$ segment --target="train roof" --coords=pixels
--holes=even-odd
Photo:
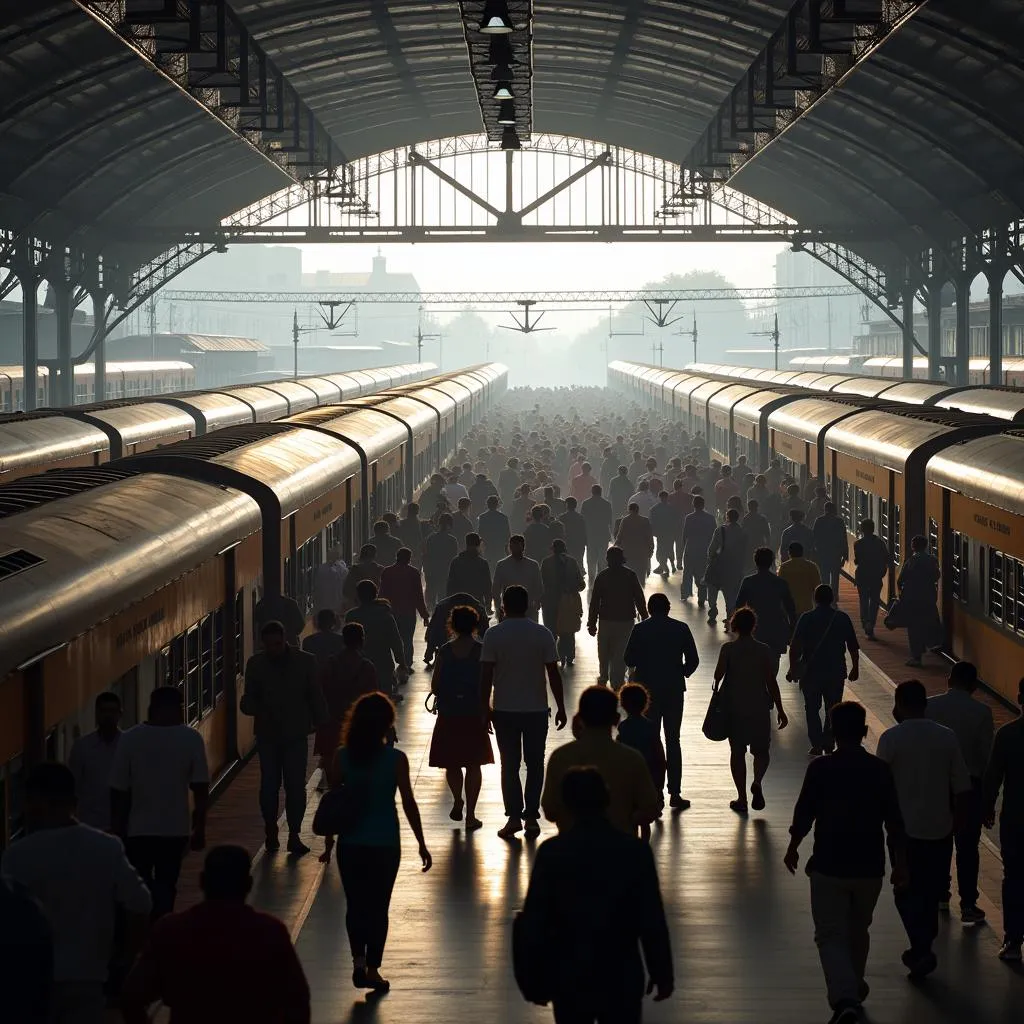
[[[769,427],[810,443],[818,443],[822,432],[835,422],[867,407],[874,408],[877,403],[869,400],[852,396],[845,398],[835,398],[830,393],[796,399],[771,411],[768,417]]]
[[[410,396],[386,391],[377,394],[362,396],[343,404],[348,408],[371,408],[399,419],[415,432],[435,424],[437,419],[436,412]]]
[[[73,407],[60,411],[69,419],[81,419],[94,424],[104,430],[115,432],[122,444],[134,444],[195,429],[195,418],[174,405],[153,400],[144,402],[93,408],[85,412]]]
[[[930,454],[931,449],[986,432],[998,431],[1002,426],[987,418],[974,417],[946,410],[876,408],[862,410],[831,425],[825,433],[825,444],[840,453],[850,455],[866,462],[904,472],[908,459],[917,454]]]
[[[287,398],[267,386],[246,386],[230,386],[220,389],[223,393],[228,394],[244,402],[251,407],[256,422],[263,423],[281,419],[287,416],[289,412]]]
[[[370,407],[328,406],[300,413],[283,422],[300,426],[315,426],[356,446],[365,455],[368,462],[372,462],[408,440],[408,427],[386,414]]]
[[[251,406],[235,395],[224,392],[196,392],[160,396],[160,402],[171,404],[190,413],[205,426],[205,431],[215,431],[253,422],[253,411]]]
[[[311,387],[307,386],[302,378],[270,381],[264,383],[260,386],[286,399],[289,414],[294,414],[315,407],[318,402],[317,394]]]
[[[841,381],[836,383],[830,388],[830,392],[835,394],[854,395],[865,397],[877,397],[884,391],[893,386],[893,379],[884,377],[856,376],[847,376]]]
[[[0,521],[0,604],[5,609],[0,621],[0,677],[63,644],[102,621],[137,602],[260,528],[260,510],[252,499],[236,490],[154,473],[114,480],[81,494],[72,493]]]
[[[1001,433],[968,440],[963,443],[943,450],[929,458],[925,480],[997,508],[1024,515],[1024,432],[1008,431]]]
[[[937,408],[956,409],[972,414],[989,416],[1015,423],[1024,423],[1024,391],[1011,388],[980,387],[957,389],[938,399],[935,403]]]
[[[880,395],[884,401],[893,401],[913,405],[934,405],[937,401],[953,391],[962,390],[945,383],[923,380],[900,380],[883,390]]]
[[[403,395],[426,404],[433,408],[438,413],[443,415],[449,413],[456,408],[456,400],[449,394],[425,382],[421,384],[409,384],[390,389],[388,393],[394,395]]]
[[[13,414],[0,421],[0,475],[16,472],[27,466],[37,466],[42,463],[56,463],[110,450],[108,435],[96,425],[74,420],[54,412],[47,411],[40,414]]]

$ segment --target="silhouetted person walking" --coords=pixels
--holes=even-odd
[[[636,618],[646,619],[648,615],[641,584],[635,571],[627,566],[621,549],[614,546],[606,551],[607,567],[595,577],[588,610],[588,631],[598,639],[599,683],[603,685],[610,682],[617,691],[625,680],[624,652]]]
[[[704,608],[707,598],[707,587],[704,581],[704,577],[707,566],[709,548],[716,530],[715,516],[705,510],[705,498],[700,495],[693,495],[692,500],[693,511],[686,516],[683,523],[682,542],[683,576],[681,587],[681,598],[688,601],[693,593],[694,584],[696,584],[698,608]]]
[[[604,560],[604,554],[612,540],[614,532],[614,517],[612,503],[603,497],[602,489],[596,486],[591,489],[591,496],[580,505],[580,513],[584,521],[586,530],[587,571],[591,586]]]
[[[854,543],[855,583],[858,592],[861,623],[868,639],[875,639],[875,629],[883,584],[892,564],[891,555],[887,545],[875,534],[875,522],[870,519],[864,519],[859,526],[861,537]]]
[[[774,553],[769,547],[760,547],[754,553],[755,573],[744,578],[735,599],[735,607],[750,607],[757,616],[755,639],[768,645],[780,660],[785,653],[797,621],[796,608],[787,583],[772,572],[774,561]]]
[[[633,626],[624,653],[624,661],[631,669],[631,678],[643,684],[651,698],[646,714],[658,734],[664,729],[664,746],[666,754],[668,792],[672,809],[686,810],[691,802],[681,796],[682,758],[680,736],[687,680],[699,666],[699,656],[691,631],[686,624],[669,616],[671,605],[666,595],[652,594],[647,603],[649,617]]]
[[[907,666],[920,667],[925,650],[942,646],[943,631],[937,608],[938,585],[941,574],[937,558],[928,551],[928,539],[920,534],[912,539],[912,554],[903,564],[897,580],[901,609],[906,626],[910,658],[906,661]]]
[[[831,587],[838,600],[841,569],[849,559],[849,541],[845,522],[839,517],[832,501],[825,501],[820,515],[813,521],[812,530],[816,559],[823,582]]]
[[[814,848],[806,869],[810,882],[814,936],[826,982],[829,1003],[833,1011],[832,1024],[855,1024],[863,1018],[861,1005],[868,993],[865,974],[870,945],[869,930],[885,872],[884,830],[889,844],[893,883],[905,884],[904,828],[892,772],[885,762],[864,750],[861,744],[867,733],[865,708],[851,701],[832,708],[832,728],[837,748],[833,756],[813,759],[807,769],[790,828],[791,840],[783,862],[792,874],[799,864],[798,848],[803,838],[814,828]]]
[[[532,1001],[552,1003],[558,1024],[640,1024],[646,976],[657,1001],[668,999],[674,988],[670,940],[651,849],[613,827],[607,816],[609,789],[595,767],[569,768],[562,782],[560,801],[573,824],[538,848],[522,916],[519,943],[529,955],[537,990],[526,993]]]

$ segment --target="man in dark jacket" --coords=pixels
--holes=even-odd
[[[754,554],[754,563],[757,571],[743,579],[735,600],[735,607],[749,606],[758,618],[753,637],[759,641],[768,645],[780,660],[785,652],[797,620],[796,608],[788,584],[773,572],[774,553],[769,547],[759,547]]]
[[[394,564],[398,550],[403,546],[398,537],[392,535],[390,525],[386,520],[382,519],[373,525],[373,544],[376,549],[376,562],[383,568]]]
[[[874,630],[880,605],[880,597],[883,584],[892,564],[891,554],[885,542],[875,534],[875,521],[866,518],[859,525],[861,536],[854,544],[855,584],[858,591],[861,622],[868,639],[875,639]]]
[[[555,1020],[575,1023],[614,1022],[618,1024],[639,1024],[647,978],[658,1002],[670,997],[674,984],[670,939],[654,861],[649,845],[622,833],[607,820],[608,788],[595,767],[580,767],[568,769],[562,784],[562,802],[572,825],[540,846],[535,859],[516,942],[517,961],[530,960],[524,994],[533,1002],[553,1004]]]
[[[603,495],[602,488],[595,485],[591,490],[591,497],[585,500],[580,507],[580,513],[584,521],[586,530],[587,566],[587,573],[592,584],[602,564],[604,554],[614,535],[614,514],[612,505]]]
[[[278,793],[283,783],[286,815],[289,832],[288,851],[298,856],[309,851],[299,836],[306,807],[306,772],[309,735],[328,720],[328,710],[318,681],[316,657],[286,643],[284,627],[278,622],[268,622],[261,629],[262,650],[251,656],[246,663],[244,689],[240,704],[241,713],[253,717],[260,767],[260,807],[265,827],[267,850],[278,849]],[[374,586],[371,582],[365,581],[361,586]]]
[[[436,604],[426,629],[426,638],[427,644],[424,660],[425,664],[430,665],[436,651],[451,639],[448,632],[448,621],[453,609],[460,606],[472,607],[477,613],[479,622],[477,636],[481,638],[488,626],[488,612],[484,605],[470,594],[459,592],[445,597]]]
[[[816,561],[815,552],[815,540],[814,533],[805,523],[805,512],[800,508],[790,508],[788,513],[789,519],[789,524],[782,532],[780,542],[780,560],[784,562],[789,559],[789,546],[795,542],[802,544],[804,557],[811,561]]]
[[[629,467],[619,465],[617,474],[611,481],[609,487],[609,498],[612,507],[613,517],[617,519],[625,515],[629,499],[633,493],[633,484],[629,475]]]
[[[359,622],[364,628],[364,654],[373,664],[376,669],[381,690],[400,702],[403,698],[398,690],[399,678],[396,674],[396,666],[404,666],[404,648],[397,624],[388,602],[378,599],[378,586],[370,580],[364,580],[357,585],[358,605],[346,613],[345,622]],[[403,670],[401,682],[406,682]]]
[[[479,534],[470,532],[465,538],[466,546],[450,563],[446,590],[446,594],[465,592],[487,605],[489,604],[492,586],[491,568],[481,552],[481,539]]]
[[[907,666],[920,667],[925,650],[941,646],[943,639],[943,630],[937,607],[938,584],[941,574],[938,559],[928,551],[928,539],[920,534],[912,539],[912,552],[901,568],[897,582],[900,593],[900,604],[904,613],[910,657],[906,662]]]
[[[700,495],[694,495],[692,499],[693,511],[684,518],[682,538],[683,576],[681,587],[681,599],[688,600],[692,596],[694,584],[696,585],[699,608],[703,608],[707,599],[707,588],[703,581],[707,564],[708,550],[716,529],[715,517],[705,510],[705,499]]]
[[[752,551],[762,547],[771,548],[771,525],[766,515],[762,514],[758,500],[752,497],[747,502],[747,513],[742,518],[740,524],[746,534],[749,545]]]
[[[358,561],[350,567],[343,584],[342,593],[348,603],[355,603],[358,584],[364,580],[371,580],[375,585],[379,586],[383,566],[377,560],[377,550],[375,544],[366,544],[360,549]]]
[[[680,810],[689,809],[690,801],[681,797],[681,779],[682,763],[680,737],[687,678],[695,672],[699,664],[699,657],[691,631],[685,623],[670,617],[670,601],[664,594],[655,593],[647,601],[649,617],[633,626],[624,655],[624,661],[631,670],[631,679],[642,683],[649,691],[651,702],[646,714],[659,730],[663,728],[667,767],[667,781],[671,807]]]
[[[410,502],[406,508],[404,517],[400,519],[397,534],[402,546],[409,548],[412,553],[411,564],[418,569],[422,567],[423,543],[430,529],[430,525],[419,518],[420,505],[416,502]]]
[[[567,551],[570,557],[575,559],[580,569],[584,570],[584,555],[587,544],[587,527],[583,516],[578,510],[578,500],[571,496],[565,499],[566,510],[557,518],[562,526]]]
[[[651,508],[649,515],[651,529],[656,541],[656,553],[657,565],[654,572],[666,578],[670,575],[669,566],[671,564],[671,573],[676,572],[675,557],[675,543],[682,530],[682,519],[677,505],[671,502],[667,491],[661,490],[658,496],[658,503]]]
[[[443,513],[438,520],[438,529],[427,537],[424,543],[424,553],[423,566],[425,578],[426,602],[428,607],[432,607],[444,596],[449,569],[452,561],[459,553],[459,545],[452,531],[452,516],[448,513]]]
[[[509,518],[499,508],[500,498],[493,494],[487,498],[487,509],[478,518],[476,531],[480,536],[485,556],[492,572],[498,561],[507,555],[507,547],[511,532]]]
[[[825,501],[822,512],[813,523],[812,529],[816,559],[820,571],[822,582],[832,587],[838,601],[841,568],[849,559],[849,546],[846,525],[836,513],[834,501]]]
[[[491,495],[497,495],[498,491],[493,482],[488,479],[485,473],[476,473],[474,482],[469,488],[469,496],[474,509],[482,509],[486,506],[487,500]]]

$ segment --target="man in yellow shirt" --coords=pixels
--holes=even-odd
[[[778,574],[788,585],[796,607],[797,618],[815,607],[814,596],[815,589],[821,584],[821,578],[819,568],[816,563],[804,558],[804,546],[798,542],[793,542],[788,546],[789,558],[779,566]]]
[[[609,791],[608,818],[615,827],[628,835],[635,836],[639,827],[652,822],[660,813],[660,801],[644,758],[635,750],[617,742],[612,736],[612,729],[618,721],[618,700],[615,692],[603,686],[591,686],[582,693],[579,704],[578,719],[581,727],[579,737],[553,751],[548,762],[541,804],[546,818],[558,825],[560,832],[572,823],[562,800],[562,782],[567,771],[572,767],[595,766],[602,777]]]

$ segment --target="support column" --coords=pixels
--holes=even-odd
[[[938,379],[940,372],[942,350],[942,281],[934,280],[928,284],[927,292],[928,336],[928,378],[933,379]]]
[[[94,344],[93,358],[94,364],[94,392],[96,401],[104,401],[106,397],[106,358],[105,345],[106,335],[105,312],[105,295],[102,290],[96,289],[91,292],[94,326],[93,334]]]
[[[913,285],[909,282],[904,285],[902,296],[902,318],[903,322],[902,339],[902,378],[909,380],[913,378],[913,372],[915,348],[914,313],[914,299],[915,293]]]
[[[1002,384],[1002,367],[1003,345],[1002,331],[1003,321],[1002,311],[1003,297],[1003,284],[1005,271],[1002,265],[996,265],[990,270],[988,278],[989,294],[989,371],[988,382],[995,385]]]
[[[956,282],[956,310],[955,349],[954,354],[956,370],[956,383],[961,386],[966,386],[969,382],[970,336],[970,300],[971,280],[965,275],[958,278]]]
[[[51,282],[55,292],[55,311],[57,342],[57,356],[56,363],[59,377],[56,404],[66,408],[74,403],[74,392],[73,369],[71,349],[72,305],[71,297],[72,287],[65,281]]]
[[[37,409],[38,373],[38,325],[37,292],[39,280],[31,268],[26,266],[18,270],[22,294],[23,360],[24,377],[23,386],[23,409],[27,412]]]

